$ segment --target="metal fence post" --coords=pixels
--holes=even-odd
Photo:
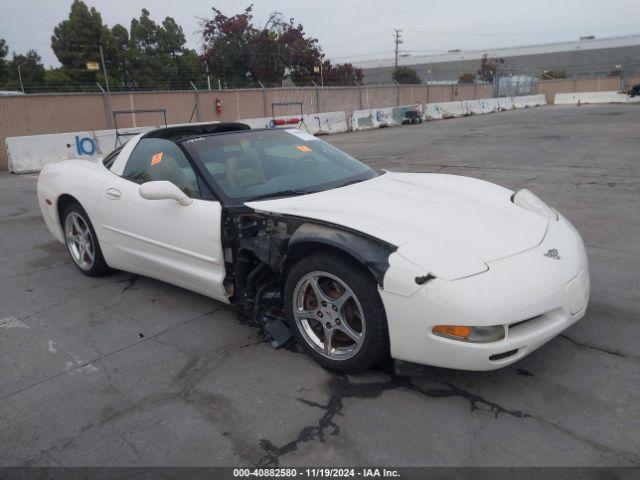
[[[97,86],[101,91],[103,95],[104,106],[106,118],[107,122],[106,123],[108,128],[113,128],[113,121],[111,112],[110,101],[110,97],[100,83],[96,82]]]
[[[394,80],[392,80],[393,82],[396,86],[396,106],[400,106],[400,84],[398,81]]]
[[[267,102],[267,95],[266,88],[262,82],[258,80],[258,83],[260,86],[262,90],[263,104],[263,109],[265,119],[268,115]]]
[[[199,92],[196,86],[193,82],[194,81],[190,81],[191,85],[194,90],[195,94],[195,102],[196,116],[197,122],[201,121],[200,115],[199,102]]]
[[[316,84],[316,107],[317,113],[320,113],[320,89]]]
[[[623,93],[626,89],[627,77],[627,69],[626,67],[621,70],[620,75],[620,86],[619,90]]]

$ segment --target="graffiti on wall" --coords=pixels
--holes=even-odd
[[[99,151],[98,145],[96,139],[87,136],[83,137],[76,135],[75,138],[75,145],[78,156],[92,156]],[[68,144],[67,147],[71,147]]]

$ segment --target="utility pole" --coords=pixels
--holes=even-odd
[[[108,122],[111,127],[112,122],[111,115],[110,89],[108,77],[108,73],[106,67],[105,59],[104,57],[102,45],[100,43],[99,48],[101,59],[103,74],[105,79],[106,89],[106,95],[108,107],[107,116],[108,114]]]
[[[396,70],[398,67],[399,45],[403,43],[403,41],[401,35],[401,31],[403,30],[395,28],[394,31],[395,54],[395,60],[394,64]]]
[[[105,79],[107,94],[110,94],[110,89],[107,70],[104,56],[103,51],[102,45],[99,45],[99,47],[103,72]]]
[[[23,81],[22,79],[20,65],[17,66],[18,71],[19,79],[21,87],[22,92],[23,94],[25,93]]]

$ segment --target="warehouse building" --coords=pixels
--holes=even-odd
[[[481,59],[485,53],[491,58],[501,59],[499,68],[508,74],[544,77],[552,72],[566,71],[566,78],[597,78],[615,75],[626,76],[637,76],[640,72],[640,34],[613,38],[597,38],[593,36],[585,36],[576,41],[504,48],[476,50],[471,51],[453,50],[443,54],[420,56],[399,56],[398,66],[408,66],[416,70],[423,83],[457,82],[462,74],[475,74],[480,67]],[[394,57],[353,63],[364,70],[364,82],[370,84],[391,82],[394,68]]]

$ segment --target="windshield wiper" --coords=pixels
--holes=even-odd
[[[271,192],[251,197],[244,202],[248,202],[269,199],[269,198],[282,197],[295,196],[308,194],[309,192],[297,190],[283,190],[281,191]]]
[[[337,188],[343,187],[354,184],[362,182],[369,179],[355,179],[353,180],[352,180],[338,186],[340,187]]]

